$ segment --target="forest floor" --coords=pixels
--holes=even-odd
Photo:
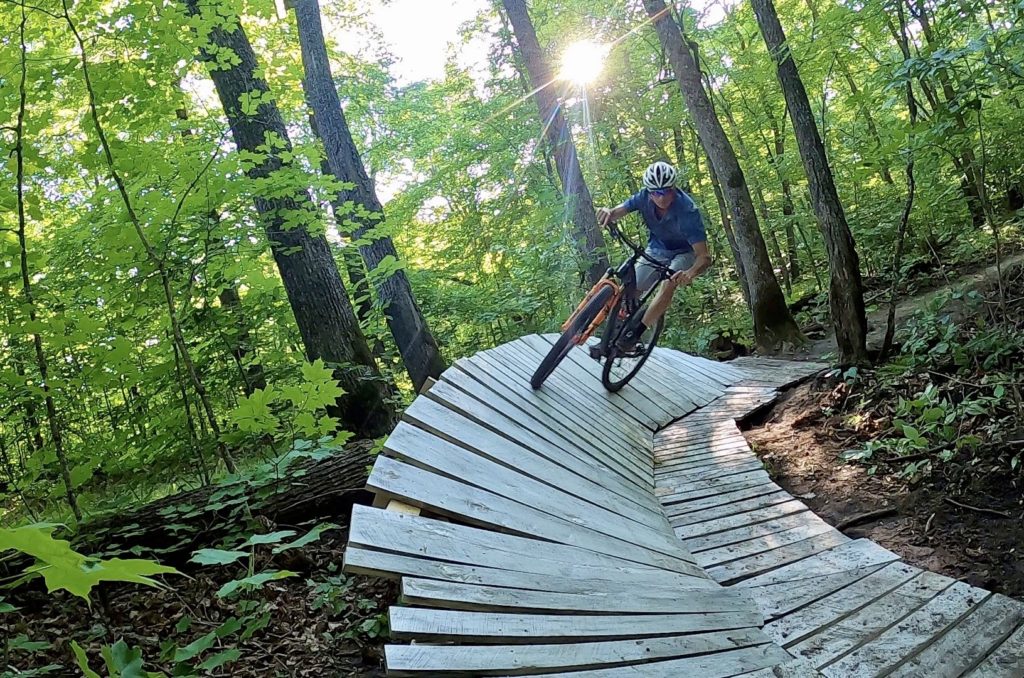
[[[125,584],[105,584],[92,594],[90,604],[63,591],[47,594],[40,579],[1,594],[0,607],[15,606],[10,614],[0,614],[0,678],[26,675],[83,676],[70,649],[73,640],[86,650],[92,669],[100,667],[102,650],[122,639],[129,648],[138,648],[145,671],[163,671],[157,675],[199,675],[240,677],[343,676],[374,678],[384,675],[382,643],[387,631],[386,609],[397,600],[397,585],[391,580],[346,575],[341,572],[352,502],[368,499],[361,489],[370,460],[367,443],[356,441],[344,450],[307,465],[294,464],[286,478],[264,486],[254,474],[245,482],[226,483],[165,498],[141,508],[86,525],[75,542],[82,553],[132,557],[137,551],[123,552],[128,543],[186,576],[164,575],[165,589]],[[206,564],[196,564],[197,549],[219,549],[214,556],[243,556],[228,563],[213,558]],[[236,488],[255,487],[243,505]],[[284,548],[296,535],[302,535],[302,545]],[[109,675],[147,675],[129,670]],[[225,592],[224,586],[238,586],[238,593]],[[254,545],[237,544],[248,535]]]
[[[895,323],[897,328],[918,310],[925,308],[936,299],[960,289],[982,289],[996,284],[999,270],[1007,271],[1024,263],[1024,251],[1007,257],[997,266],[993,264],[974,264],[947,273],[945,278],[940,276],[931,284],[919,285],[915,293],[905,296],[896,302]],[[869,351],[877,351],[881,348],[886,330],[888,311],[888,290],[881,296],[885,303],[878,303],[878,308],[867,314],[868,327],[867,344]],[[835,335],[829,332],[825,336],[812,340],[806,346],[791,350],[784,357],[797,360],[820,360],[835,354]],[[951,305],[946,308],[954,321],[963,313],[962,305]]]
[[[868,537],[914,564],[1007,595],[1024,598],[1024,478],[1021,474],[1020,383],[1020,351],[1012,348],[993,365],[982,366],[982,359],[971,354],[974,338],[1002,329],[1002,337],[1018,336],[1024,323],[1024,256],[1016,255],[1003,263],[1007,300],[1004,313],[995,312],[997,278],[994,266],[979,267],[948,283],[899,302],[896,327],[906,324],[916,311],[935,307],[932,301],[955,290],[973,290],[980,296],[980,306],[956,298],[931,319],[931,328],[940,330],[923,338],[919,356],[910,356],[907,371],[866,371],[854,379],[823,375],[788,391],[772,409],[747,424],[746,437],[776,482],[850,537]],[[920,397],[930,383],[936,388],[930,404],[960,412],[953,435],[899,448],[906,408],[898,404]],[[989,399],[993,388],[987,374],[1009,375],[1005,403]],[[885,330],[886,309],[878,309],[869,320],[873,340],[879,345]],[[946,339],[965,348],[958,363],[935,350]],[[962,447],[957,441],[978,435],[979,444]],[[822,357],[829,347],[805,352],[807,358]],[[986,410],[980,414],[969,410],[972,397]],[[872,444],[886,454],[870,454]],[[854,461],[843,460],[853,451]],[[912,424],[924,431],[918,419]]]

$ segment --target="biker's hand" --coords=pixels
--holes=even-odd
[[[686,271],[678,271],[670,278],[670,282],[678,286],[687,286],[693,282],[694,277]]]
[[[606,208],[599,208],[596,212],[597,221],[600,226],[606,226],[609,224],[611,215],[611,210]]]

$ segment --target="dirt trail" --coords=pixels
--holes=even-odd
[[[936,297],[959,290],[979,289],[995,285],[998,279],[997,266],[993,264],[960,275],[948,283],[903,299],[897,303],[895,319],[897,328],[917,310],[924,308]],[[824,338],[812,341],[805,346],[786,353],[783,357],[799,360],[821,360],[835,354],[835,343],[834,334],[830,331]],[[879,304],[879,309],[867,314],[868,326],[867,345],[870,350],[877,350],[881,348],[886,328],[888,305],[887,301]],[[1007,271],[1024,263],[1024,253],[1018,253],[1004,259],[1000,265],[1005,277]],[[962,309],[960,305],[952,304],[946,307],[954,321],[960,319]],[[888,299],[888,293],[883,298]]]

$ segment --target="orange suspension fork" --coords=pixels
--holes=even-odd
[[[621,286],[613,279],[606,277],[598,281],[591,289],[573,312],[563,324],[561,328],[563,332],[572,324],[585,306],[601,289],[608,287],[612,289],[613,293],[608,302],[584,331],[578,340],[581,344],[586,341],[607,317],[616,300],[621,292]]]

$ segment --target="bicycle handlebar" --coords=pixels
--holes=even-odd
[[[670,277],[675,272],[668,266],[648,255],[645,250],[635,243],[619,229],[617,223],[613,221],[608,221],[607,227],[612,235],[635,253],[638,257],[643,259],[649,263],[658,270]]]

